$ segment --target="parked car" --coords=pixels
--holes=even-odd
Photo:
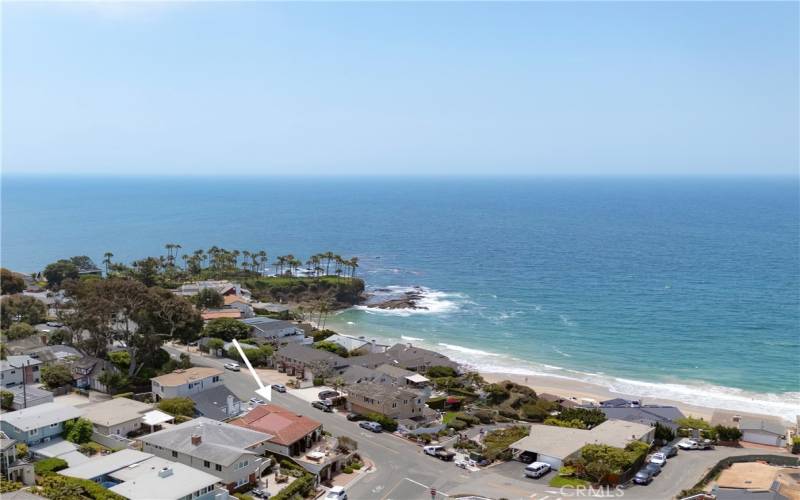
[[[233,371],[240,371],[240,365],[234,362],[224,363],[224,368]]]
[[[323,411],[324,412],[331,412],[333,411],[331,407],[323,402],[324,401],[315,401],[311,403],[311,406],[318,409]]]
[[[532,478],[537,479],[545,475],[550,472],[551,468],[550,464],[542,462],[533,462],[525,467],[524,472],[525,476]]]
[[[519,461],[526,464],[530,464],[534,462],[536,458],[536,454],[531,452],[526,451],[522,453],[517,457]]]
[[[660,452],[664,454],[665,454],[668,459],[677,455],[678,453],[678,449],[676,446],[668,445],[667,446],[663,446],[659,451]]]
[[[264,405],[266,404],[263,400],[256,398],[250,398],[249,402],[253,405]]]
[[[367,418],[362,415],[355,413],[349,413],[346,415],[346,419],[350,421],[359,421],[364,420]]]
[[[360,427],[371,431],[375,433],[379,433],[382,432],[382,427],[380,423],[369,421],[363,421],[359,423]]]
[[[271,388],[277,392],[282,393],[286,393],[286,387],[282,384],[272,384]]]
[[[254,489],[250,492],[250,495],[259,498],[266,499],[270,498],[271,494],[264,488],[259,487]]]
[[[665,454],[659,452],[654,454],[650,457],[649,462],[657,465],[662,466],[666,464],[667,458]]]
[[[347,494],[342,486],[334,486],[329,490],[323,500],[347,500]]]
[[[325,390],[318,393],[318,397],[321,401],[322,400],[328,399],[340,396],[339,392],[330,390]]]
[[[634,476],[633,480],[636,484],[645,485],[649,484],[653,480],[653,476],[651,472],[645,469],[641,469]]]
[[[680,449],[689,450],[694,450],[713,449],[713,444],[709,439],[700,440],[686,439],[682,439],[677,445]]]
[[[444,461],[452,461],[455,456],[455,453],[447,450],[441,445],[424,446],[423,449],[424,453]]]
[[[645,465],[644,470],[646,470],[650,472],[653,477],[659,475],[662,469],[663,468],[659,465],[651,462]]]
[[[61,328],[64,326],[63,323],[57,322],[52,322],[52,321],[46,323],[46,326],[51,327],[57,328]]]

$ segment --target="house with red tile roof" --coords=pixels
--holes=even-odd
[[[269,434],[273,436],[268,442],[266,449],[271,452],[288,457],[294,457],[300,455],[313,446],[322,436],[322,423],[274,404],[258,406],[243,416],[229,422],[234,425]]]

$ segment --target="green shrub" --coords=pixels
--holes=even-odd
[[[717,425],[714,429],[717,435],[718,439],[725,441],[737,441],[742,438],[742,433],[739,428],[733,427],[728,427],[720,425]]]
[[[91,441],[80,446],[79,451],[82,453],[90,455],[94,455],[108,449],[104,446],[103,446],[95,442]]]
[[[0,390],[0,408],[7,410],[11,410],[13,407],[13,403],[14,395],[12,392],[4,390]]]
[[[549,417],[544,420],[543,424],[546,425],[562,427],[570,428],[583,429],[587,428],[585,423],[579,419],[565,420],[553,417]]]
[[[18,459],[20,459],[24,458],[28,455],[29,451],[27,444],[23,443],[17,443],[16,446],[16,454]]]
[[[159,409],[173,416],[178,416],[193,417],[195,413],[194,405],[194,401],[187,397],[177,397],[171,398],[162,399],[158,404]]]
[[[55,473],[56,472],[68,468],[69,466],[65,460],[57,458],[47,458],[35,462],[34,467],[35,474],[42,476]]]
[[[393,419],[384,415],[376,413],[370,413],[366,415],[368,420],[375,422],[380,423],[383,429],[389,432],[393,432],[397,430],[397,422]]]
[[[255,499],[251,496],[246,494],[240,493],[234,493],[233,496],[239,500],[253,500]]]
[[[174,420],[175,424],[179,424],[187,422],[192,420],[194,418],[182,415],[177,415]]]
[[[448,425],[449,427],[455,429],[453,430],[459,431],[463,430],[469,427],[469,424],[459,419],[452,419]]]
[[[104,488],[93,481],[80,479],[55,474],[51,474],[42,477],[40,484],[43,490],[43,496],[50,499],[67,500],[79,499],[102,500],[125,500],[125,498]]]
[[[483,441],[485,449],[483,455],[490,461],[494,460],[504,454],[508,454],[508,446],[529,434],[529,428],[524,426],[515,426],[502,429],[495,430],[486,434]]]
[[[477,425],[481,423],[480,419],[473,415],[467,413],[461,412],[456,413],[456,418],[471,425]]]
[[[13,481],[8,481],[1,477],[0,478],[0,493],[7,493],[21,489],[24,485],[22,483]]]
[[[600,409],[574,408],[565,408],[560,412],[559,419],[563,421],[568,421],[579,420],[584,424],[584,428],[592,428],[602,423],[607,419],[605,415]]]
[[[473,411],[470,413],[479,419],[480,423],[484,424],[488,424],[493,423],[495,418],[495,414],[493,411],[486,409],[478,409]]]
[[[436,365],[428,368],[426,372],[426,377],[430,379],[434,378],[447,377],[454,377],[458,374],[456,372],[453,368],[446,366],[440,366]]]
[[[359,470],[363,467],[363,463],[359,462],[355,462],[351,464],[350,463],[350,467],[355,470]]]
[[[444,395],[443,397],[438,397],[430,398],[426,403],[429,408],[437,410],[443,410],[447,399]]]
[[[315,343],[314,348],[327,351],[338,355],[345,358],[350,356],[348,350],[344,347],[334,342],[327,341],[323,340]]]
[[[282,490],[276,495],[270,498],[273,500],[288,500],[296,498],[304,498],[315,488],[315,477],[305,472],[303,475],[294,481]]]
[[[64,428],[63,435],[64,439],[77,444],[83,444],[90,441],[94,430],[92,424],[89,420],[82,418],[79,418],[64,422]]]
[[[120,393],[113,396],[112,395],[112,399],[119,398],[127,398],[132,399],[133,395],[134,397],[134,392],[126,392],[124,393]]]
[[[350,474],[353,472],[353,468],[349,466],[342,468],[342,472],[346,474]]]

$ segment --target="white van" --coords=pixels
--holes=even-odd
[[[525,476],[532,478],[537,479],[543,476],[549,472],[551,468],[549,464],[542,462],[533,462],[525,467]]]

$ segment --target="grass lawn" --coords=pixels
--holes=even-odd
[[[584,480],[577,478],[557,475],[549,482],[549,486],[558,488],[563,487],[571,487],[573,488],[581,486],[589,486],[590,483]]]
[[[443,418],[443,422],[446,426],[448,424],[454,420],[457,414],[457,412],[446,412]]]

